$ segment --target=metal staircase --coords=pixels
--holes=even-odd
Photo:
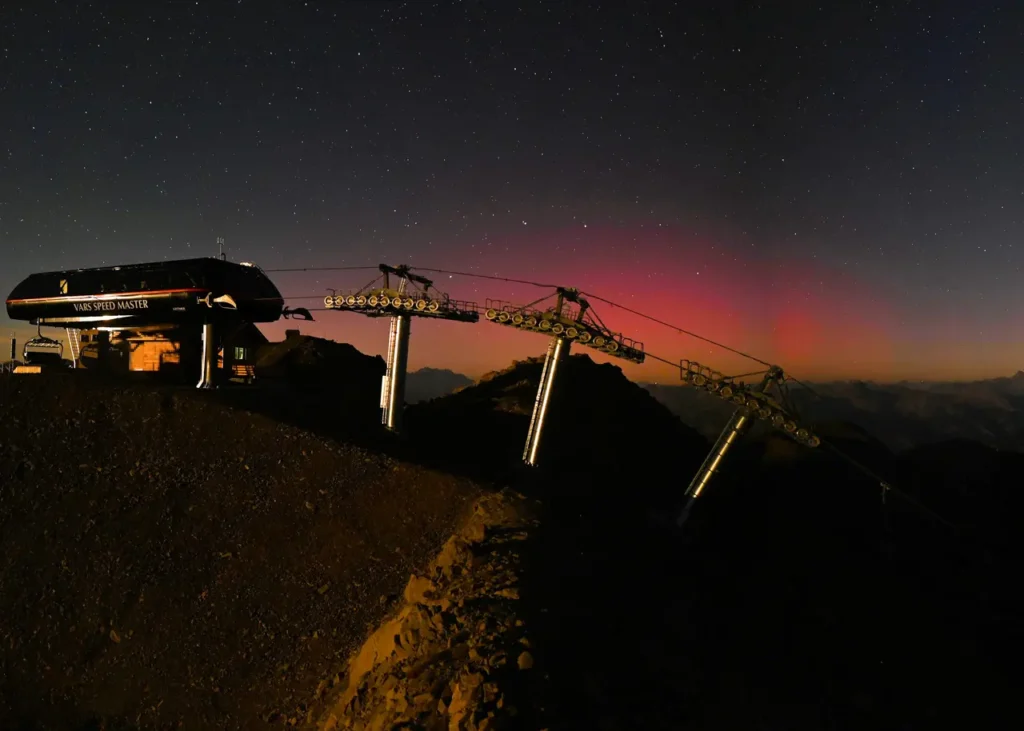
[[[77,369],[79,364],[81,347],[79,333],[79,329],[67,328],[67,334],[70,347],[70,352],[73,364],[73,368]]]

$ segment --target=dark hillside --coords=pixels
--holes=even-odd
[[[560,367],[538,458],[547,474],[570,477],[547,487],[544,497],[551,497],[553,488],[559,496],[597,506],[642,505],[647,509],[667,506],[682,492],[678,481],[695,459],[699,463],[708,445],[705,439],[685,425],[641,387],[625,378],[620,368],[610,364],[597,364],[583,354],[570,356]],[[484,376],[479,383],[440,399],[410,407],[408,422],[416,446],[423,450],[424,458],[470,463],[484,475],[499,476],[521,459],[543,364],[542,359],[531,358],[505,370]]]
[[[473,380],[465,375],[446,369],[438,369],[426,367],[408,373],[406,397],[407,402],[411,404],[444,396],[473,384]]]
[[[408,408],[408,439],[383,440],[376,411],[379,360],[337,350],[352,379],[316,377],[214,394],[144,387],[114,388],[68,376],[58,391],[41,379],[4,379],[0,434],[0,603],[5,719],[47,718],[66,725],[98,714],[127,720],[135,728],[160,728],[184,718],[188,728],[260,728],[259,718],[301,718],[313,690],[382,615],[381,596],[391,596],[447,535],[476,486],[411,464],[501,481],[514,476],[519,490],[539,500],[540,523],[524,543],[521,611],[552,694],[535,698],[551,729],[856,729],[1008,726],[1022,607],[1014,595],[1023,456],[957,441],[895,455],[863,428],[844,422],[821,425],[827,440],[944,517],[937,518],[890,492],[824,448],[810,451],[771,431],[753,431],[730,454],[682,533],[670,528],[669,517],[711,445],[615,368],[574,355],[560,373],[541,452],[541,469],[518,467],[542,366],[538,359],[522,362],[452,395]]]
[[[1011,638],[1009,619],[1021,616],[1008,597],[1009,552],[996,559],[985,548],[888,493],[883,504],[881,486],[826,449],[808,450],[773,432],[749,434],[725,463],[682,534],[651,518],[651,507],[663,510],[676,503],[710,447],[616,369],[576,356],[561,375],[541,456],[543,467],[523,477],[523,489],[544,500],[545,514],[533,542],[526,589],[528,624],[540,633],[539,653],[555,685],[548,704],[551,728],[731,729],[930,728],[949,722],[986,727],[1007,713],[1000,701],[1010,690],[1007,669],[996,653],[1000,635]],[[462,453],[482,472],[498,472],[520,458],[541,365],[529,360],[448,397],[410,409],[417,438],[450,460]],[[822,425],[822,434],[846,453],[923,500],[947,508],[929,461],[895,455],[859,426],[837,423]],[[972,495],[997,494],[1015,484],[1013,474],[985,469]],[[971,445],[949,445],[941,465],[973,457]],[[1005,525],[1014,518],[989,513],[991,520]]]
[[[412,569],[425,563],[447,538],[467,500],[478,492],[471,484],[225,406],[213,395],[190,390],[108,386],[76,374],[62,378],[3,377],[0,417],[0,728],[82,729],[90,719],[105,718],[132,728],[184,728],[197,729],[260,728],[264,720],[301,715],[318,684],[363,637],[366,625],[380,618],[387,598],[400,592]]]
[[[987,728],[1012,714],[1004,699],[1012,692],[1011,665],[1000,656],[1022,614],[1007,579],[1013,573],[1012,550],[995,550],[957,527],[948,526],[895,493],[883,494],[878,484],[822,451],[779,460],[778,453],[790,449],[781,436],[746,443],[742,464],[705,496],[679,548],[688,557],[683,566],[691,621],[703,629],[692,647],[700,659],[700,692],[694,706],[705,712],[697,728],[718,728],[762,722],[764,728],[929,728],[951,723]],[[925,485],[905,479],[923,474],[901,457],[861,452],[861,461],[890,466],[883,472],[920,502],[943,508],[938,481]],[[994,495],[1011,484],[991,477],[979,490]],[[970,453],[950,447],[945,458],[953,463]],[[957,524],[963,511],[942,512]],[[989,520],[1006,523],[1006,517],[991,513]],[[973,511],[984,503],[971,500]]]

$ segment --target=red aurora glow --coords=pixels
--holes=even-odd
[[[629,228],[577,228],[506,237],[470,262],[451,257],[421,265],[577,287],[590,295],[594,310],[611,329],[642,342],[651,356],[643,366],[633,366],[578,346],[573,351],[589,353],[595,360],[616,362],[634,380],[671,382],[679,371],[657,358],[676,363],[682,358],[696,360],[730,374],[753,372],[764,366],[601,301],[598,296],[780,365],[798,377],[818,380],[855,378],[887,380],[926,375],[930,365],[914,355],[920,344],[903,332],[912,325],[881,293],[849,273],[816,262],[764,257],[755,248],[715,243],[710,237],[681,230],[637,225]],[[545,338],[484,322],[477,325],[417,320],[414,324],[409,366],[447,368],[474,376],[507,366],[512,360],[544,354]],[[368,353],[383,353],[387,338],[386,324],[353,314],[322,312],[316,324],[303,324],[303,331],[349,342]],[[525,285],[432,273],[438,288],[454,297],[484,303],[488,297],[524,304],[551,291]],[[279,278],[282,291],[302,289],[301,281]],[[362,285],[353,278],[338,280],[337,287]],[[267,330],[278,335],[287,325],[279,322]]]

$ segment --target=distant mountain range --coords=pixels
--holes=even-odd
[[[1012,376],[967,382],[902,382],[883,384],[861,381],[840,381],[809,384],[811,391],[792,383],[791,394],[801,417],[811,426],[820,422],[844,422],[856,424],[879,439],[891,450],[899,451],[952,439],[968,439],[999,449],[1024,450],[1024,370]],[[731,405],[690,387],[655,384],[640,384],[687,425],[713,440],[723,427],[732,409]],[[473,384],[473,379],[449,370],[426,368],[408,374],[407,402],[416,403],[444,396]]]
[[[895,451],[952,439],[974,440],[998,449],[1024,450],[1024,370],[1013,376],[969,382],[902,382],[887,384],[852,381],[809,384],[810,390],[792,384],[790,389],[794,403],[803,420],[813,427],[816,422],[843,421],[859,425]],[[686,423],[710,438],[716,437],[732,409],[729,404],[689,387],[645,384],[645,388]]]
[[[474,380],[465,375],[449,370],[426,367],[408,373],[406,384],[406,403],[417,403],[448,395],[460,389],[473,384]]]

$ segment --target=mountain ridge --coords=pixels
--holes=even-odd
[[[858,425],[897,451],[958,438],[973,440],[998,449],[1024,450],[1024,369],[1012,375],[969,381],[910,381],[884,382],[861,379],[829,380],[790,386],[797,411],[813,426],[821,422],[845,422]],[[685,385],[636,381],[638,385],[648,391],[686,424],[710,440],[717,437],[733,410],[731,405]],[[502,370],[489,373],[476,380],[445,369],[421,369],[428,381],[435,373],[444,374],[408,399],[410,404],[450,395],[460,390],[486,381]],[[410,390],[420,377],[410,373]],[[754,431],[762,432],[767,428],[757,424]]]

